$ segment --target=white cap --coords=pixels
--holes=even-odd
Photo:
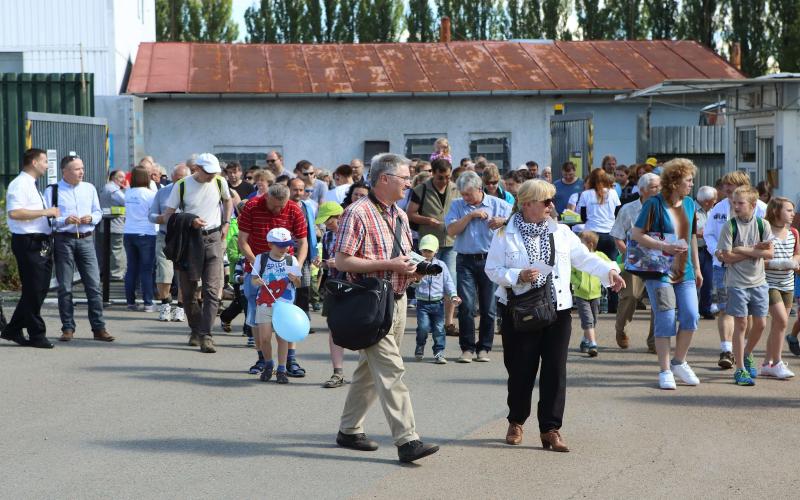
[[[278,227],[270,230],[267,235],[267,241],[270,243],[276,244],[283,247],[290,246],[293,242],[291,234],[288,230],[284,228]]]
[[[220,173],[221,169],[218,160],[214,154],[208,153],[202,153],[196,157],[195,161],[197,166],[203,169],[206,173],[213,174]]]
[[[528,169],[527,165],[523,163],[515,168],[514,171],[528,170]]]

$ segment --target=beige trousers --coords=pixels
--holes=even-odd
[[[633,318],[638,301],[643,297],[646,292],[644,282],[641,278],[624,270],[621,275],[625,281],[626,287],[620,291],[615,328],[617,334],[623,334],[627,335],[626,328]],[[647,339],[647,346],[654,346],[653,317],[651,309],[649,332]]]
[[[378,398],[389,423],[395,445],[399,446],[419,438],[415,431],[415,423],[409,391],[402,379],[405,370],[400,350],[406,324],[407,300],[405,295],[395,303],[392,330],[376,344],[360,351],[358,364],[353,374],[351,383],[340,422],[340,431],[344,434],[356,434],[365,432],[363,426],[367,412]]]

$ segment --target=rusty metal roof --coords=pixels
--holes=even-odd
[[[174,94],[371,95],[492,92],[497,93],[623,92],[643,89],[670,79],[718,79],[745,78],[739,71],[708,49],[693,41],[580,41],[576,42],[520,41],[481,41],[477,42],[323,45],[284,45],[171,43],[141,43],[128,86],[128,93],[143,95]]]

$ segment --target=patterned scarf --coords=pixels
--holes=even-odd
[[[518,212],[513,215],[513,222],[522,236],[529,259],[531,264],[537,261],[549,264],[552,250],[550,244],[547,220],[537,223],[529,223],[525,221],[521,213]],[[540,274],[531,285],[535,288],[539,288],[545,285],[548,276]],[[538,250],[534,244],[536,238],[539,238]]]

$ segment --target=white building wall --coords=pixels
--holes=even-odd
[[[543,165],[549,164],[550,148],[548,116],[552,107],[548,100],[511,97],[488,98],[434,98],[420,99],[390,98],[339,100],[285,99],[149,99],[144,103],[145,149],[160,163],[168,167],[186,159],[192,153],[224,150],[223,146],[266,148],[270,146],[282,147],[286,166],[291,169],[298,160],[306,159],[323,168],[333,168],[354,158],[363,156],[364,140],[389,140],[391,152],[404,153],[406,134],[446,134],[450,143],[454,162],[469,154],[470,133],[510,133],[510,165],[517,165],[533,159]]]
[[[84,71],[95,75],[95,95],[118,95],[125,73],[125,66],[129,56],[133,61],[139,42],[155,40],[155,0],[0,0],[0,52],[23,52],[23,71],[30,73],[77,73],[81,71],[81,49],[82,45]]]

